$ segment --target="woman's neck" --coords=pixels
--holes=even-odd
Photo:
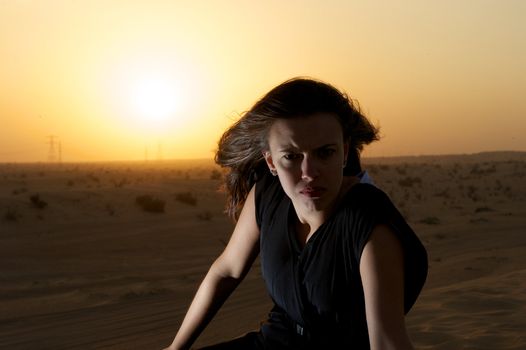
[[[343,179],[341,188],[338,195],[331,204],[331,205],[324,209],[318,211],[305,209],[300,206],[298,207],[294,206],[296,217],[295,229],[300,237],[305,237],[306,242],[314,232],[337,210],[343,198],[353,186],[360,182],[359,178],[354,176],[345,176]]]

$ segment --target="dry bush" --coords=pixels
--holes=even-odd
[[[35,194],[30,196],[30,201],[32,205],[36,208],[41,209],[43,209],[48,206],[47,202],[46,202],[40,198],[39,194]]]
[[[204,221],[211,221],[213,216],[213,214],[209,211],[206,211],[199,213],[197,216],[198,219]]]
[[[492,208],[488,207],[478,207],[475,209],[475,213],[487,212],[491,212],[494,211]]]
[[[115,208],[109,203],[107,203],[105,207],[106,212],[111,216],[114,216],[115,214]]]
[[[486,218],[482,218],[484,217],[480,218],[473,218],[468,221],[471,223],[476,223],[474,224],[481,223],[486,223],[490,221]]]
[[[114,180],[112,181],[115,187],[117,188],[121,188],[126,184],[129,182],[124,178],[122,178],[118,180]]]
[[[489,174],[496,173],[496,165],[494,164],[485,163],[483,164],[487,166],[486,167],[482,167],[481,165],[477,163],[478,164],[474,164],[470,172],[473,175],[485,175]]]
[[[431,225],[436,225],[440,224],[440,220],[436,217],[427,217],[425,218],[420,220],[419,222],[424,224]]]
[[[195,206],[197,205],[197,198],[190,192],[181,192],[176,194],[175,195],[175,199],[180,202],[188,205]]]
[[[100,183],[100,179],[94,174],[93,173],[89,173],[87,176],[88,179],[94,182],[99,183]]]
[[[12,192],[13,195],[17,195],[19,194],[26,193],[28,191],[27,188],[16,188],[18,189],[14,189]]]
[[[438,197],[447,198],[451,198],[450,194],[449,193],[449,188],[446,188],[441,191],[435,193],[434,196]]]
[[[476,192],[478,191],[477,187],[473,186],[474,185],[469,185],[467,189],[468,190],[467,195],[467,196],[475,202],[480,200],[481,199],[479,194]]]
[[[407,173],[407,169],[406,171],[407,165],[402,165],[404,166],[396,166],[395,168],[396,172],[400,175],[406,175]]]
[[[163,213],[165,208],[165,201],[161,199],[155,198],[149,195],[140,195],[142,196],[137,196],[135,201],[137,205],[139,205],[143,210],[143,211],[155,213]]]
[[[411,187],[416,184],[422,184],[422,179],[419,177],[407,177],[398,181],[398,184],[403,187]]]
[[[211,180],[221,180],[222,178],[222,174],[219,170],[215,169],[213,170],[212,171],[210,177]]]
[[[9,221],[12,222],[17,221],[19,216],[18,214],[13,208],[9,207],[8,207],[5,212],[3,217],[5,221]]]

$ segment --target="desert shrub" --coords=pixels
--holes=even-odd
[[[44,201],[40,198],[39,194],[35,194],[30,196],[30,201],[34,207],[39,209],[43,209],[47,206],[47,202]]]
[[[204,221],[210,221],[212,219],[213,215],[210,211],[206,211],[199,213],[197,216],[198,219]]]
[[[496,165],[494,164],[486,163],[483,164],[487,167],[483,167],[479,164],[474,164],[470,172],[473,175],[485,175],[489,174],[496,173]]]
[[[469,185],[467,189],[467,196],[474,201],[478,201],[480,200],[480,196],[477,194],[478,188],[472,185]]]
[[[110,216],[114,216],[115,214],[115,210],[113,206],[114,205],[112,205],[108,203],[107,203],[105,207],[106,211]]]
[[[5,221],[9,221],[13,222],[18,220],[18,213],[13,209],[9,207],[8,207],[5,212],[3,217]]]
[[[430,225],[436,225],[440,224],[440,220],[436,217],[427,217],[421,220],[418,222]]]
[[[422,182],[421,178],[419,177],[406,177],[398,181],[398,184],[403,187],[411,187],[415,184],[421,184]]]
[[[446,188],[441,191],[439,191],[434,194],[436,197],[449,198],[450,198],[449,189],[450,188]]]
[[[155,198],[149,195],[142,195],[136,197],[136,204],[140,206],[143,210],[143,211],[156,213],[160,213],[164,212],[165,206],[165,201],[161,199]]]
[[[124,186],[127,182],[128,181],[124,178],[122,178],[118,180],[114,180],[112,181],[115,187],[120,188]]]
[[[12,191],[12,194],[15,195],[21,194],[27,192],[27,188],[17,188]]]
[[[87,178],[92,181],[98,183],[100,182],[100,179],[94,174],[91,173],[87,175]]]
[[[487,207],[478,207],[475,209],[475,213],[488,212],[494,211],[492,210],[494,209]]]
[[[395,167],[396,172],[401,175],[405,175],[407,174],[406,167],[407,166],[399,166]]]
[[[215,169],[213,170],[212,171],[210,177],[211,180],[221,180],[222,176],[221,172],[219,170]]]
[[[188,205],[195,206],[197,205],[197,198],[190,192],[181,192],[176,194],[175,195],[175,199],[180,202]]]
[[[473,218],[468,221],[471,223],[476,223],[474,224],[481,223],[485,223],[490,221],[486,218],[480,217],[478,218]]]

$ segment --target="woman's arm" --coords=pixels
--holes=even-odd
[[[360,271],[364,292],[367,324],[371,349],[375,350],[382,349],[413,349],[405,327],[404,308],[404,266],[403,249],[399,240],[391,229],[385,225],[376,225],[371,235],[363,250],[360,262]]]
[[[189,349],[190,347],[226,300],[243,279],[248,272],[259,252],[259,231],[255,217],[255,186],[248,195],[230,240],[225,249],[212,265],[200,286],[175,337],[174,341],[166,350]]]

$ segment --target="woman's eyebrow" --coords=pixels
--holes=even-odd
[[[320,149],[330,147],[337,147],[337,143],[328,143],[330,144],[325,144],[317,148],[318,149]]]
[[[280,151],[278,152],[284,153],[291,152],[295,152],[299,150],[299,148],[292,146],[284,146],[278,150]]]
[[[287,145],[280,148],[279,147],[279,152],[283,153],[292,152],[296,152],[301,150],[301,149],[295,146],[291,145]],[[314,150],[325,149],[323,148],[333,147],[337,147],[338,144],[336,143],[327,143],[329,144],[324,144],[318,147],[315,147]]]

